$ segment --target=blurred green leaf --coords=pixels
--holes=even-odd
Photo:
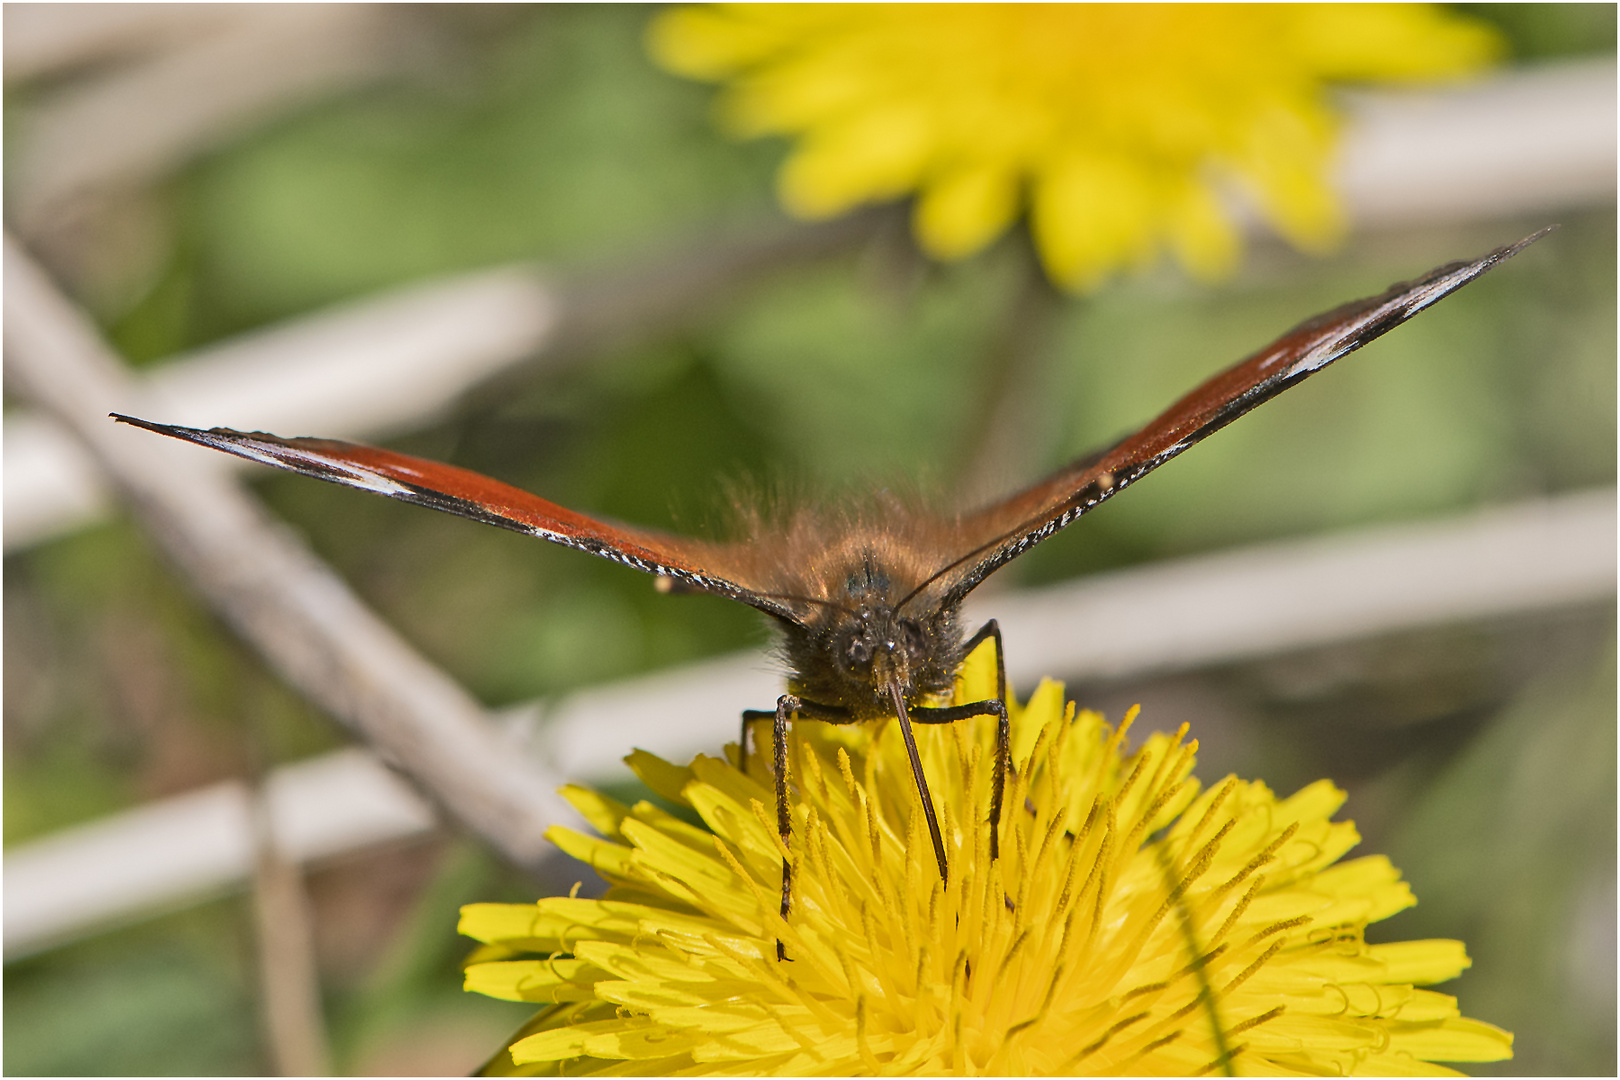
[[[253,1002],[253,977],[235,919],[235,904],[214,904],[144,926],[132,932],[93,939],[5,968],[5,1072],[9,1075],[252,1075],[264,1073]]]

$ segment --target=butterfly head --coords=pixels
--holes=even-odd
[[[897,684],[903,691],[912,688],[914,668],[920,671],[928,662],[931,643],[922,626],[913,619],[899,614],[887,606],[867,606],[840,620],[832,639],[832,657],[846,681],[879,688]]]
[[[950,690],[962,645],[955,605],[944,608],[901,603],[901,590],[848,584],[834,602],[816,605],[811,618],[784,626],[782,651],[794,674],[794,682],[804,696],[825,705],[843,707],[859,718],[894,714],[894,691],[910,704]]]

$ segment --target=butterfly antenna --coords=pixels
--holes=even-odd
[[[1037,517],[1028,522],[1020,525],[975,548],[949,563],[928,577],[896,604],[894,610],[898,612],[925,591],[935,582],[963,564],[996,547],[1011,537],[1017,535],[1042,519]]]
[[[942,836],[920,759],[903,693],[898,682],[890,681],[887,686],[896,707],[896,711],[930,832],[942,883],[948,884],[948,867]]]

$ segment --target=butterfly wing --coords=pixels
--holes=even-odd
[[[762,594],[727,569],[740,564],[730,546],[619,525],[580,514],[530,493],[469,470],[372,447],[317,438],[284,438],[260,432],[246,433],[223,428],[203,430],[152,422],[112,413],[116,420],[293,472],[435,509],[572,547],[669,579],[678,586],[723,595],[794,622],[796,614],[785,604]]]
[[[943,605],[957,602],[993,571],[1214,432],[1279,393],[1375,339],[1481,275],[1552,230],[1545,229],[1519,242],[1496,250],[1476,260],[1445,265],[1413,281],[1397,284],[1377,296],[1351,302],[1304,322],[1262,350],[1200,385],[1140,430],[1107,449],[1078,460],[1027,489],[962,519],[960,533],[971,550],[934,575],[917,594],[928,593]]]

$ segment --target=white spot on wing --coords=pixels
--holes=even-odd
[[[244,456],[278,467],[307,463],[323,472],[339,474],[349,486],[386,495],[406,495],[412,493],[410,489],[384,476],[361,467],[317,455],[301,453],[294,449],[278,446],[273,451],[262,449],[263,443],[239,442],[231,444]]]
[[[1319,346],[1313,349],[1289,368],[1285,377],[1291,377],[1304,373],[1312,372],[1324,366],[1337,356],[1343,340],[1342,338],[1328,345]]]
[[[353,487],[388,495],[405,495],[414,494],[411,489],[397,482],[373,472],[355,467],[327,462],[330,467],[334,467],[351,481]]]

